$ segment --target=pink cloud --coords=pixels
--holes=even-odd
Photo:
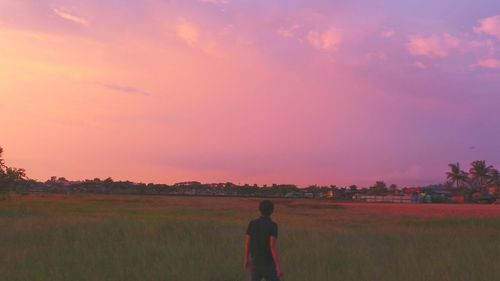
[[[394,36],[395,32],[392,30],[387,30],[385,31],[384,31],[380,34],[385,38],[390,38]]]
[[[287,38],[290,38],[295,36],[295,32],[302,27],[302,26],[298,24],[295,24],[289,27],[283,28],[278,29],[277,32],[280,36]]]
[[[387,54],[383,52],[373,52],[365,55],[365,57],[368,61],[375,60],[379,60],[384,61],[382,60],[387,60],[388,58]]]
[[[181,40],[182,40],[189,45],[189,46],[194,47],[198,41],[199,37],[199,33],[197,27],[193,24],[184,20],[182,20],[182,22],[177,25],[176,28],[177,34]]]
[[[426,69],[426,65],[423,63],[419,61],[417,61],[414,63],[415,67],[416,67],[420,69]]]
[[[484,33],[495,37],[500,38],[500,15],[499,15],[491,17],[485,18],[479,21],[479,26],[474,28],[475,33]]]
[[[336,50],[338,46],[342,40],[341,34],[336,30],[332,28],[324,32],[310,31],[307,38],[309,43],[314,47],[318,49],[327,50],[331,51]]]
[[[496,59],[486,59],[484,60],[480,60],[477,65],[478,65],[484,68],[496,69],[500,69],[500,60]]]
[[[48,1],[0,1],[0,44],[2,51],[0,69],[0,84],[1,102],[0,119],[9,120],[2,128],[2,144],[15,159],[12,165],[27,168],[31,178],[44,179],[54,174],[71,178],[102,177],[171,183],[184,180],[257,182],[266,183],[280,182],[334,184],[371,183],[380,179],[409,183],[442,180],[447,161],[469,157],[468,145],[481,145],[485,154],[470,157],[488,159],[500,151],[494,140],[500,137],[498,133],[490,129],[500,117],[494,108],[500,101],[495,92],[498,87],[498,39],[478,34],[445,35],[442,24],[449,30],[459,30],[471,17],[481,19],[472,13],[477,3],[460,13],[433,13],[426,15],[412,11],[382,11],[368,0],[362,5],[348,1],[305,1],[299,5],[276,1],[241,1],[207,0],[185,1],[125,1],[118,7],[111,1],[63,1],[67,8],[53,11]],[[475,75],[461,70],[472,62],[476,71],[482,67],[497,68]],[[423,32],[412,43],[413,57],[405,47],[412,30]],[[428,57],[450,57],[434,66]],[[228,9],[225,13],[215,5],[227,3]],[[428,12],[441,4],[429,2]],[[93,160],[96,165],[81,165]]]
[[[54,14],[55,14],[61,18],[79,25],[83,26],[88,27],[89,25],[88,21],[85,18],[77,16],[71,14],[64,9],[60,8],[53,8],[52,10]]]
[[[434,35],[426,37],[418,35],[414,35],[409,37],[409,41],[407,45],[408,50],[411,54],[419,56],[436,57],[447,57],[452,50],[459,48],[461,43],[460,39],[449,34],[446,33],[442,35]]]
[[[181,18],[179,22],[175,26],[175,32],[178,38],[190,47],[200,51],[211,56],[221,57],[224,54],[221,51],[217,42],[217,35],[210,32],[191,21]],[[226,26],[222,32],[226,32],[231,28]]]

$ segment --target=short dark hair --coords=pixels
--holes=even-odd
[[[269,200],[262,200],[259,205],[259,209],[262,215],[265,216],[270,216],[273,212],[274,208],[274,204]]]

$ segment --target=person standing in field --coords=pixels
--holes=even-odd
[[[259,204],[259,208],[261,215],[259,218],[252,220],[249,224],[246,232],[245,241],[244,270],[251,272],[251,281],[261,281],[263,277],[267,281],[279,281],[279,277],[283,277],[283,272],[281,268],[279,256],[277,250],[278,226],[270,217],[274,209],[274,204],[268,200],[264,200]]]

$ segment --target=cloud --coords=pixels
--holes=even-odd
[[[419,61],[416,61],[414,64],[414,66],[420,69],[426,69],[426,65],[423,63]]]
[[[220,49],[218,44],[216,35],[213,34],[204,30],[200,30],[197,25],[185,19],[181,18],[180,22],[175,26],[175,29],[178,37],[191,48],[196,49],[202,52],[211,56],[219,57],[223,57],[224,53]],[[226,32],[232,28],[231,26],[226,26],[224,32]]]
[[[395,32],[392,30],[386,30],[388,31],[384,31],[381,33],[381,37],[382,36],[385,38],[390,38],[394,36]]]
[[[186,43],[191,47],[195,47],[199,39],[199,34],[198,30],[195,25],[191,23],[184,20],[182,20],[182,22],[177,25],[176,28],[177,34],[181,40],[182,40]]]
[[[104,83],[98,83],[104,87],[114,91],[125,93],[143,95],[141,96],[146,96],[150,95],[149,93],[139,89],[132,87],[123,85]]]
[[[419,56],[436,57],[447,57],[451,51],[460,48],[461,42],[458,38],[446,33],[442,35],[434,35],[426,37],[417,35],[410,36],[407,45],[408,50],[411,54]]]
[[[295,37],[294,36],[296,31],[302,27],[302,26],[298,24],[295,24],[291,26],[286,28],[281,28],[277,30],[277,33],[281,36],[287,38]]]
[[[496,47],[494,43],[493,43],[491,39],[486,39],[488,40],[483,40],[477,41],[479,40],[474,40],[469,42],[468,47],[471,50],[477,50],[477,49],[481,50],[482,54],[485,55],[492,56],[494,55],[496,51]]]
[[[61,18],[79,25],[87,27],[89,26],[89,24],[87,20],[81,17],[76,16],[69,13],[65,10],[61,8],[52,8],[53,13],[60,17]]]
[[[386,53],[382,52],[370,52],[372,53],[368,53],[364,56],[366,60],[371,61],[377,60],[382,61],[387,60],[388,57]]]
[[[500,39],[500,15],[495,16],[482,19],[479,22],[479,26],[474,28],[475,33],[483,33],[496,37]]]
[[[500,69],[500,60],[496,59],[484,59],[486,60],[481,60],[476,64],[479,66],[484,68],[495,69]]]
[[[324,32],[310,31],[307,37],[309,43],[314,47],[318,49],[333,51],[338,47],[342,40],[340,33],[334,29],[330,29]]]

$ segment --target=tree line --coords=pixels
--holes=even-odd
[[[462,188],[468,188],[479,191],[485,191],[486,188],[490,186],[500,186],[500,174],[498,170],[491,165],[487,165],[484,160],[479,160],[471,162],[468,172],[462,170],[459,163],[455,163],[449,164],[450,171],[446,173],[447,179],[447,184],[452,187],[459,189]]]
[[[295,196],[306,193],[316,198],[326,196],[330,193],[335,194],[335,198],[349,200],[355,194],[378,195],[401,194],[408,188],[400,188],[394,184],[387,185],[384,181],[379,181],[368,187],[361,188],[355,185],[347,187],[339,187],[335,185],[324,186],[312,185],[304,188],[300,188],[293,184],[253,185],[238,185],[230,182],[222,183],[202,183],[194,181],[177,183],[172,185],[136,183],[129,181],[115,181],[110,178],[102,180],[98,178],[81,181],[69,181],[63,177],[52,177],[44,182],[32,180],[27,177],[25,170],[7,166],[3,157],[3,150],[0,146],[0,199],[5,199],[11,191],[25,194],[33,191],[53,193],[63,193],[67,194],[80,193],[105,194],[133,194],[156,195],[191,195],[216,196],[286,197],[290,195]],[[420,193],[431,194],[437,189],[448,189],[454,191],[451,193],[470,197],[478,193],[486,193],[489,186],[500,186],[500,176],[499,171],[482,160],[471,162],[471,167],[467,172],[462,170],[459,163],[449,164],[450,171],[446,172],[447,181],[443,184],[432,185],[420,188]]]

